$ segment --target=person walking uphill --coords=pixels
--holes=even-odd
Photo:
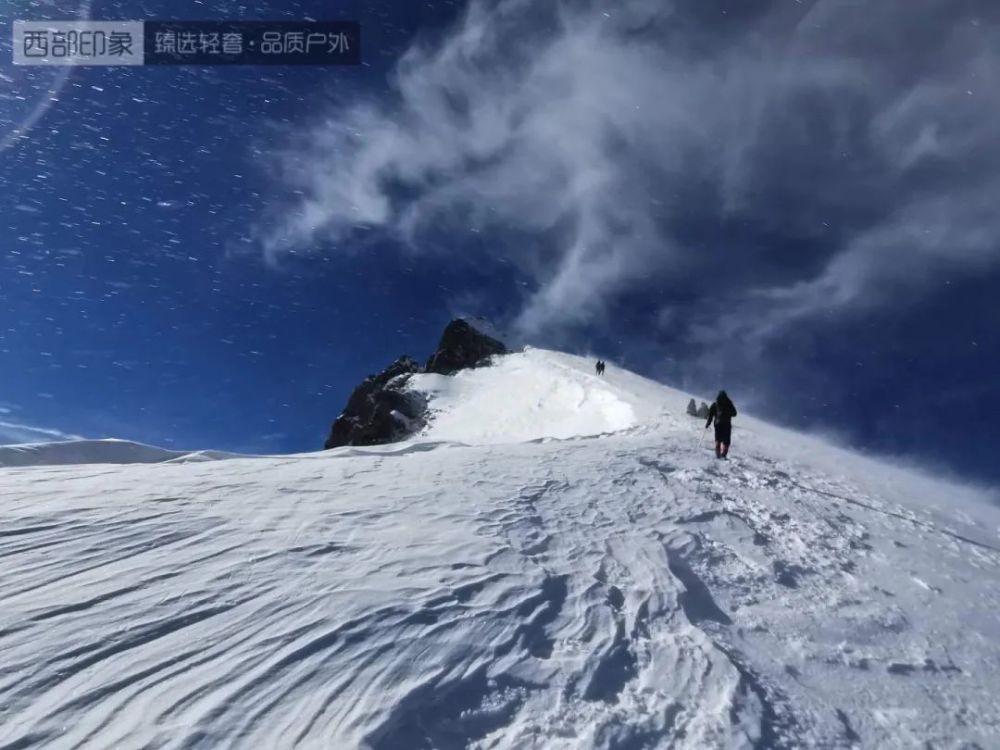
[[[724,390],[721,390],[710,408],[706,425],[707,430],[715,421],[715,432],[716,454],[717,458],[726,459],[731,442],[732,418],[737,416],[737,409]]]

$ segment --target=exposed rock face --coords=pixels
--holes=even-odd
[[[325,444],[326,449],[347,445],[378,445],[398,440],[422,427],[425,404],[418,394],[403,391],[411,374],[421,371],[416,360],[404,356],[377,375],[370,375],[353,391],[343,412],[333,423],[330,434]]]
[[[443,334],[437,350],[429,359],[426,366],[426,372],[450,375],[460,370],[480,366],[487,363],[490,356],[508,353],[503,343],[480,332],[463,319],[457,319],[449,323]]]
[[[324,445],[326,449],[348,445],[363,446],[383,444],[401,440],[421,429],[426,423],[426,402],[419,394],[405,389],[412,373],[429,372],[450,375],[460,370],[488,364],[491,355],[507,353],[507,349],[503,343],[480,332],[463,320],[457,319],[447,325],[437,349],[423,369],[413,358],[404,356],[377,375],[370,375],[353,391],[343,412],[333,423],[330,434]]]

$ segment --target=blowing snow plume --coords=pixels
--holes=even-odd
[[[886,307],[920,291],[942,270],[961,276],[995,268],[1000,255],[1000,217],[990,208],[1000,200],[1000,96],[1000,32],[995,4],[928,0],[860,5],[854,1],[665,3],[655,0],[603,3],[473,2],[459,24],[439,40],[418,43],[400,60],[385,98],[342,103],[324,123],[290,143],[281,163],[287,183],[304,196],[264,240],[270,253],[317,243],[354,248],[361,233],[386,233],[419,252],[430,252],[428,238],[441,230],[490,232],[490,250],[511,261],[534,285],[517,313],[517,328],[531,335],[600,323],[610,305],[650,289],[658,290],[655,320],[675,338],[697,343],[725,333],[757,348],[790,327],[868,307]]]

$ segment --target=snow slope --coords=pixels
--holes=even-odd
[[[422,437],[470,444],[523,442],[548,437],[561,439],[622,431],[640,424],[648,424],[662,413],[663,401],[672,402],[683,396],[629,372],[613,371],[605,378],[581,377],[588,365],[578,357],[528,348],[524,353],[499,358],[493,367],[461,371],[453,376],[430,374],[414,375],[410,381],[411,387],[429,396],[433,420]]]
[[[415,441],[376,448],[180,464],[45,466],[0,469],[0,748],[428,748],[999,747],[1000,732],[1000,513],[975,492],[902,471],[739,416],[731,462],[715,462],[700,425],[682,413],[689,397],[612,368],[599,380],[587,360],[536,350],[506,357],[495,369],[464,373],[450,383],[429,377],[414,385],[434,395],[435,423]]]

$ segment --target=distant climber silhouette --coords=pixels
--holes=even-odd
[[[708,420],[706,424],[706,430],[715,422],[715,433],[716,455],[718,459],[726,459],[731,442],[732,418],[737,416],[737,409],[724,390],[721,390],[708,412]]]

